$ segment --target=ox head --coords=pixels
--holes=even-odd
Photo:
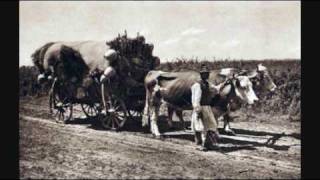
[[[109,66],[106,68],[100,78],[100,82],[103,83],[104,83],[111,78],[116,75],[116,71],[113,66],[115,66],[115,65],[120,57],[120,53],[112,49],[110,49],[106,51],[104,55],[105,60],[108,61]],[[119,36],[120,38],[120,35]]]
[[[253,104],[254,102],[259,100],[255,93],[253,89],[252,84],[249,78],[250,77],[244,76],[237,76],[233,82],[235,86],[235,92],[238,97],[242,100],[248,103],[249,104]]]
[[[119,66],[119,59],[121,59],[120,52],[116,51],[112,49],[110,49],[106,51],[104,55],[104,59],[108,62],[109,65],[114,67]]]
[[[271,77],[268,71],[267,67],[263,66],[262,64],[258,64],[255,70],[246,73],[246,74],[250,79],[253,82],[254,86],[258,88],[259,89],[267,90],[272,92],[275,91],[277,86],[276,86]]]
[[[239,75],[235,75],[231,78],[227,79],[220,89],[220,95],[224,96],[231,97],[230,100],[240,100],[244,102],[249,104],[253,104],[254,102],[259,100],[255,93],[253,89],[252,84],[248,76]]]

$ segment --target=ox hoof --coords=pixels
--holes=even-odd
[[[181,126],[180,124],[180,128],[183,130],[187,130],[187,129],[186,125],[182,124]]]
[[[191,126],[185,126],[187,125],[183,126],[183,130],[186,131],[191,130]]]
[[[145,133],[150,133],[150,128],[147,126],[143,126],[142,128],[142,132]]]
[[[163,136],[161,135],[154,135],[155,140],[156,139],[163,140]]]
[[[169,130],[173,130],[176,129],[175,127],[171,125],[172,126],[168,126]]]
[[[205,152],[209,150],[205,147],[201,146],[197,146],[196,149],[197,150]]]
[[[217,144],[213,145],[209,146],[211,147],[207,147],[208,150],[221,151],[221,147]]]
[[[236,136],[236,133],[232,130],[224,130],[225,134],[232,136]]]

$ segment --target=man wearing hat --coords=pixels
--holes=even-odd
[[[197,82],[191,87],[192,93],[192,101],[193,111],[191,121],[191,127],[195,134],[195,141],[197,145],[200,145],[200,150],[213,149],[217,148],[218,132],[217,122],[212,111],[210,104],[210,100],[205,97],[213,97],[214,94],[218,94],[218,90],[211,84],[207,81],[209,77],[210,73],[209,69],[203,64],[199,73],[200,73],[201,81]]]
[[[207,80],[208,80],[210,73],[210,72],[206,65],[204,63],[201,68],[200,72],[201,82],[200,80],[201,90],[204,91],[208,91],[209,89],[209,84]]]

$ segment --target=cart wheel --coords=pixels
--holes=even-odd
[[[87,118],[91,118],[96,116],[100,113],[101,109],[101,108],[98,104],[92,103],[94,104],[81,104],[81,107],[83,111]]]
[[[106,112],[106,116],[102,116],[102,118],[100,118],[103,128],[110,130],[114,130],[117,131],[121,129],[124,125],[128,117],[126,107],[123,101],[118,98],[113,98],[112,102],[111,103],[113,104],[107,103]]]
[[[50,97],[49,102],[50,112],[53,117],[56,121],[57,122],[61,122],[65,123],[71,119],[72,117],[73,107],[72,103],[64,103],[59,97],[56,93],[50,92]]]

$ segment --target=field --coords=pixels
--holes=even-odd
[[[160,65],[159,69],[166,71],[175,71],[196,70],[200,69],[201,64],[203,63],[211,69],[219,69],[223,68],[232,67],[243,69],[254,69],[257,64],[261,63],[267,67],[274,82],[278,86],[277,90],[275,94],[271,96],[264,95],[262,94],[259,96],[260,100],[259,104],[255,105],[253,109],[244,108],[244,111],[249,113],[254,112],[254,113],[258,112],[273,113],[279,115],[288,115],[288,117],[294,120],[300,120],[300,101],[301,67],[301,62],[296,60],[283,60],[279,61],[273,60],[256,61],[252,60],[243,61],[235,60],[224,60],[216,61],[212,62],[204,60],[200,61],[192,59],[177,59],[176,62],[164,63]]]
[[[159,124],[160,130],[164,135],[164,139],[156,139],[149,133],[144,133],[139,118],[134,121],[128,121],[123,132],[114,132],[102,130],[98,122],[94,119],[86,119],[80,108],[75,106],[74,120],[69,124],[58,124],[50,117],[48,107],[48,99],[46,95],[47,87],[42,87],[31,83],[36,77],[35,69],[28,67],[20,68],[20,90],[19,113],[20,139],[20,178],[137,178],[141,179],[152,178],[251,178],[275,178],[298,179],[301,175],[301,171],[300,102],[300,85],[301,81],[300,62],[291,60],[277,61],[268,60],[261,62],[268,67],[278,88],[277,92],[271,96],[262,94],[260,97],[261,101],[253,107],[243,107],[235,113],[239,117],[230,124],[238,136],[230,136],[222,134],[220,141],[222,147],[220,151],[212,151],[204,152],[197,150],[193,140],[192,132],[179,129],[179,124],[177,119],[174,115],[175,129],[168,129],[165,119],[167,114],[162,110]],[[197,70],[200,66],[199,61],[179,59],[175,62],[161,64],[159,68],[163,70],[178,71],[189,69]],[[210,62],[206,61],[207,65],[212,69],[218,69],[224,67],[254,68],[259,61],[220,61]],[[184,119],[190,124],[190,111],[184,111]],[[219,123],[220,130],[223,123]]]

